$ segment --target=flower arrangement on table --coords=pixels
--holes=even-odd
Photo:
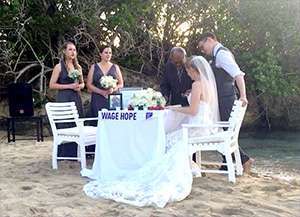
[[[132,109],[136,108],[141,109],[147,108],[150,110],[163,110],[166,103],[165,99],[160,92],[156,91],[151,88],[147,88],[146,90],[142,90],[134,94],[132,98],[130,100],[128,109]]]
[[[74,82],[78,82],[81,75],[80,71],[76,69],[74,69],[68,72],[68,77],[72,79]]]
[[[100,79],[100,84],[102,88],[106,89],[115,88],[117,86],[117,82],[119,82],[111,76],[102,76]]]

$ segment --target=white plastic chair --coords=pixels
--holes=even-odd
[[[79,117],[75,102],[55,103],[50,102],[46,104],[46,110],[51,127],[53,135],[53,142],[52,165],[53,169],[57,169],[57,159],[70,159],[77,160],[81,162],[81,168],[86,168],[86,154],[85,147],[87,146],[96,144],[96,131],[97,127],[89,126],[84,126],[84,121],[89,120],[95,120],[95,118],[91,118],[85,119]],[[59,145],[66,142],[76,142],[78,145],[77,157],[58,157],[57,155]],[[57,128],[57,124],[61,125],[64,123],[68,124],[73,123],[75,127],[67,127],[59,129]]]
[[[235,174],[235,169],[237,175],[243,175],[243,169],[241,161],[238,142],[238,138],[240,129],[245,113],[247,106],[243,107],[241,101],[235,100],[230,116],[229,120],[226,122],[219,122],[215,124],[211,125],[197,125],[183,124],[183,136],[184,140],[188,143],[190,150],[190,155],[196,152],[196,161],[200,168],[201,172],[210,173],[223,173],[228,174],[228,178],[231,182],[235,183],[236,179]],[[205,127],[215,127],[219,128],[228,127],[227,131],[220,131],[215,133],[211,135],[196,137],[189,138],[188,130],[192,128],[199,128],[203,129]],[[201,151],[216,151],[222,153],[226,159],[226,163],[206,162],[201,161]],[[226,165],[228,170],[216,170],[202,169],[201,164],[213,164]],[[233,162],[232,153],[234,153],[235,163]]]

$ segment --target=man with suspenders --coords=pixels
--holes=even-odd
[[[243,103],[244,107],[248,102],[246,95],[246,91],[244,77],[244,73],[240,69],[236,62],[232,53],[220,43],[218,41],[214,33],[208,32],[201,35],[198,43],[198,47],[202,53],[213,57],[211,64],[212,69],[215,75],[218,93],[218,98],[220,115],[221,121],[228,121],[233,105],[234,101],[237,97],[237,91],[236,93],[235,82],[238,89],[239,94],[239,98]],[[248,156],[240,149],[242,163],[245,173],[249,173],[254,160]],[[223,166],[219,169],[228,169]],[[224,162],[226,158],[223,156]]]

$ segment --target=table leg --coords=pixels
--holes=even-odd
[[[44,141],[43,136],[43,119],[41,116],[40,121],[40,138],[42,142]]]
[[[9,144],[11,140],[10,129],[11,131],[10,126],[10,118],[8,118],[6,119],[7,131],[7,136],[8,142]]]
[[[38,143],[40,140],[40,125],[39,121],[40,123],[39,119],[36,120],[36,124],[37,138]]]
[[[15,119],[13,118],[11,119],[12,123],[12,139],[13,137],[12,141],[15,142]]]

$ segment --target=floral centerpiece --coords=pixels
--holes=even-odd
[[[80,71],[76,69],[74,69],[68,72],[68,77],[72,79],[74,82],[78,82],[79,80],[79,78],[81,75]]]
[[[105,89],[115,88],[117,85],[117,80],[115,79],[111,76],[102,76],[100,80],[100,84],[102,88],[103,87]]]
[[[166,103],[165,99],[160,92],[156,91],[151,88],[147,88],[149,89],[139,91],[138,93],[134,94],[129,103],[129,109],[139,108],[140,109],[147,108],[150,110],[162,110],[164,107]]]

